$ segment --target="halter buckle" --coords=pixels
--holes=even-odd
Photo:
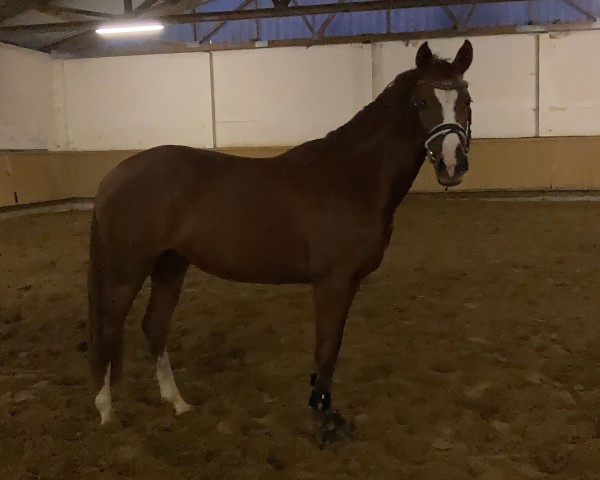
[[[435,156],[433,152],[428,148],[426,148],[426,160],[430,161],[431,163],[435,163]]]

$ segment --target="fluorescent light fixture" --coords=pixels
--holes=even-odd
[[[128,33],[155,32],[163,30],[164,26],[161,24],[133,24],[131,25],[107,26],[96,29],[96,33],[103,35],[108,35]]]

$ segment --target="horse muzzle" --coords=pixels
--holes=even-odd
[[[463,176],[469,169],[469,164],[467,155],[462,148],[459,147],[456,156],[456,164],[452,175],[450,175],[443,158],[441,155],[438,159],[432,159],[437,179],[442,186],[449,187],[457,186],[462,182]]]
[[[425,146],[427,153],[427,158],[433,163],[438,182],[442,185],[448,187],[460,184],[463,176],[469,169],[468,155],[470,144],[470,129],[468,124],[466,129],[456,123],[440,124],[432,129],[429,136],[425,142]],[[444,154],[444,150],[448,153],[444,145],[446,137],[451,134],[455,134],[457,137],[456,151],[452,152],[453,158],[450,165],[445,161]]]

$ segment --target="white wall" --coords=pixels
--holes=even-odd
[[[51,86],[52,78],[52,61],[49,55],[8,45],[0,44],[0,149],[8,150],[13,149],[46,149],[53,132],[53,99]]]
[[[600,58],[597,48],[600,43],[600,31],[588,31],[545,35],[540,37],[540,136],[587,135],[600,135]]]
[[[320,136],[344,123],[373,98],[400,72],[414,66],[414,58],[420,42],[386,42],[369,45],[347,45],[279,48],[207,53],[194,53],[52,61],[48,55],[0,44],[0,149],[112,150],[141,149],[168,142],[201,147],[268,146],[289,146]],[[600,96],[597,92],[600,75],[600,57],[594,55],[593,46],[600,43],[600,30],[567,34],[513,35],[472,38],[475,61],[467,74],[474,101],[474,136],[479,138],[534,137],[538,131],[541,136],[600,135]],[[458,39],[431,39],[431,49],[445,57],[453,57],[463,40]],[[536,112],[539,91],[539,125]],[[211,88],[211,54],[213,83]]]
[[[485,138],[528,137],[536,135],[536,40],[534,35],[505,35],[507,36],[475,37],[471,39],[474,51],[473,63],[465,75],[470,84],[469,90],[473,100],[473,137]],[[417,51],[422,42],[387,42],[374,45],[374,94],[380,93],[395,76],[405,70],[414,68]],[[429,44],[433,52],[444,58],[453,59],[465,39],[459,38],[430,40]]]
[[[353,45],[324,46],[309,48],[283,48],[237,51],[215,52],[213,57],[215,89],[216,135],[217,145],[222,147],[251,146],[293,145],[313,138],[317,138],[345,123],[359,110],[371,101],[371,46]]]
[[[162,144],[176,143],[199,147],[213,147],[212,116],[209,55],[204,53],[171,54],[72,60],[63,61],[63,65],[64,85],[61,95],[63,104],[58,106],[62,111],[64,132],[57,134],[57,149],[81,150],[143,149]]]
[[[347,121],[370,100],[376,97],[397,74],[414,67],[415,57],[420,42],[385,42],[368,45],[355,45],[220,52],[215,53],[214,61],[217,146],[223,147],[240,146],[292,145],[321,136]],[[536,39],[534,35],[473,37],[474,62],[466,77],[471,83],[470,91],[474,99],[474,117],[473,136],[481,138],[530,137],[536,135]],[[437,39],[430,41],[431,48],[442,56],[453,58],[464,39]]]

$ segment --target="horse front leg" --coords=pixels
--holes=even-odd
[[[316,338],[315,353],[316,373],[311,374],[311,383],[312,391],[309,400],[309,404],[313,409],[314,414],[320,425],[321,445],[335,440],[348,433],[351,428],[338,410],[333,407],[331,396],[331,384],[342,341],[346,319],[359,282],[349,276],[333,276],[315,283],[314,288],[316,319]]]

